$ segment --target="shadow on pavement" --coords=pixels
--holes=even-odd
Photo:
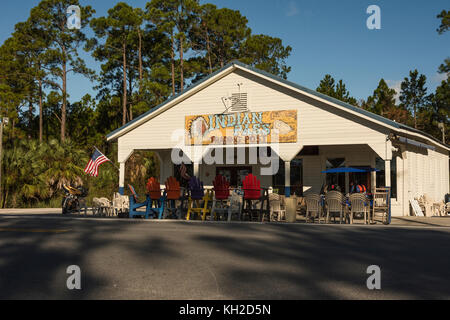
[[[210,224],[179,222],[158,223],[135,221],[98,221],[94,219],[44,219],[15,218],[0,220],[0,228],[38,230],[43,232],[0,232],[0,299],[398,299],[450,299],[450,256],[448,252],[449,231],[443,230],[412,229],[389,227],[352,227],[275,224]],[[371,265],[379,265],[382,270],[382,290],[377,292],[369,291],[366,286],[367,267]],[[68,265],[80,265],[82,272],[82,291],[69,291],[66,287]],[[69,230],[63,233],[50,233],[54,230]]]

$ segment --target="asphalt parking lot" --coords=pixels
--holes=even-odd
[[[0,215],[0,299],[257,299],[450,299],[450,257],[448,253],[450,228],[410,226],[358,226],[282,224],[226,223],[136,221],[112,219],[70,218],[47,214],[36,216]],[[81,268],[81,290],[69,290],[66,285],[67,267],[75,264]],[[381,267],[381,290],[367,290],[367,268],[370,264]]]

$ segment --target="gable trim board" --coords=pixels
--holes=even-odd
[[[311,98],[356,116],[390,129],[403,135],[417,137],[423,139],[450,152],[450,146],[441,142],[430,135],[415,129],[388,119],[365,110],[351,105],[283,79],[258,69],[249,66],[237,61],[234,61],[223,68],[206,77],[183,92],[176,95],[160,105],[154,108],[120,128],[107,135],[107,141],[115,140],[183,101],[210,85],[237,70],[241,70],[255,76]]]

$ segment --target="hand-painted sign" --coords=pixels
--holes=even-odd
[[[297,142],[297,110],[284,111],[250,112],[214,115],[185,116],[186,142],[187,145],[208,145],[212,144],[225,145],[252,144],[281,143],[293,143]]]

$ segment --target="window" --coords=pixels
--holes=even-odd
[[[290,162],[291,168],[291,178],[290,176],[291,184],[291,195],[303,196],[303,159],[295,159]],[[272,181],[272,185],[275,190],[278,190],[278,194],[285,195],[285,162],[280,159],[279,169],[276,175],[274,175]]]
[[[391,198],[397,199],[397,157],[393,157],[391,163],[390,169],[391,173]],[[376,169],[380,171],[376,171],[376,186],[379,187],[385,187],[385,162],[382,158],[377,158],[376,161]]]
[[[230,183],[230,186],[235,187],[242,187],[242,183],[245,178],[247,175],[252,173],[252,167],[217,167],[216,170],[216,175],[221,175],[225,177]]]
[[[338,186],[341,192],[345,192],[345,173],[327,173],[326,178],[326,182],[327,186],[331,186],[334,185]],[[328,170],[338,168],[345,167],[345,158],[336,158],[332,159],[327,159],[326,164],[326,170]]]

